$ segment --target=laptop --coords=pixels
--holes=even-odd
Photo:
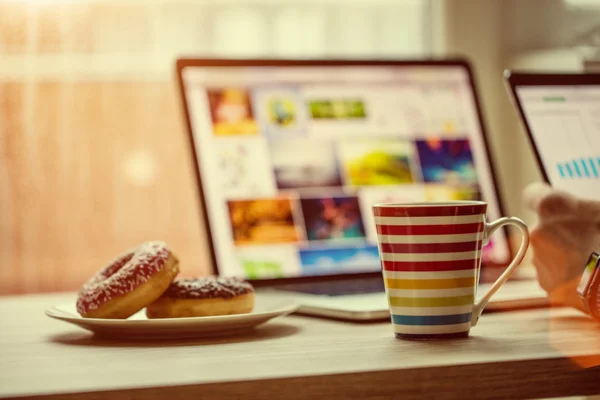
[[[600,197],[600,74],[594,73],[569,74],[533,73],[506,71],[505,77],[512,100],[527,134],[544,180],[552,186],[569,192],[581,197],[596,200]]]
[[[419,61],[180,59],[176,62],[179,86],[215,274],[248,279],[263,297],[294,299],[299,305],[298,313],[354,320],[390,319],[383,283],[371,205],[380,202],[483,200],[489,203],[489,219],[497,219],[503,215],[478,98],[469,64],[464,60],[443,60]],[[534,280],[504,285],[486,309],[545,300],[545,295]],[[499,230],[483,250],[483,270],[503,269],[513,256],[505,230]]]

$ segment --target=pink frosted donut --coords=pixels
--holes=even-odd
[[[160,297],[169,286],[179,272],[179,263],[177,258],[164,242],[158,241],[145,243],[123,254],[98,272],[84,284],[77,296],[76,307],[78,313],[82,316],[88,318],[125,319],[139,311]]]

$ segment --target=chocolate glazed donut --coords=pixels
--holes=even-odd
[[[254,309],[255,293],[253,286],[249,283],[235,278],[213,277],[203,277],[199,278],[183,278],[174,280],[160,298],[146,307],[146,314],[148,318],[176,318],[227,315],[249,313]]]

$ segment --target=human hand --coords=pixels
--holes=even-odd
[[[537,213],[538,223],[531,231],[531,239],[530,246],[540,286],[551,295],[552,300],[563,304],[578,305],[577,296],[575,291],[586,262],[591,252],[600,250],[600,201],[593,201],[578,198],[566,192],[554,189],[545,184],[536,183],[527,187],[523,195],[527,206]]]

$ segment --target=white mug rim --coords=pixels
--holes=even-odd
[[[379,203],[373,204],[373,208],[416,208],[439,207],[461,207],[485,205],[489,204],[483,201],[473,200],[457,200],[455,201],[427,202],[418,202],[396,203]]]

